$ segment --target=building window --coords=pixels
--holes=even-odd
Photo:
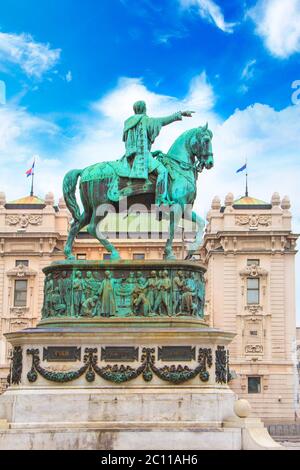
[[[14,306],[17,307],[25,307],[27,304],[27,287],[28,281],[26,280],[15,280],[14,300]]]
[[[261,393],[261,377],[248,377],[248,393]]]
[[[77,254],[77,260],[86,260],[86,254],[80,253],[82,254]]]
[[[134,253],[133,256],[133,260],[144,260],[145,258],[145,254],[143,253]]]
[[[103,260],[110,260],[111,258],[111,253],[104,253],[103,256]]]
[[[259,304],[259,279],[257,278],[247,278],[247,304]]]
[[[260,260],[258,259],[247,259],[247,266],[256,265],[254,266],[259,266],[260,264]]]
[[[17,260],[16,259],[15,264],[16,267],[22,265],[28,267],[29,265],[29,260]]]

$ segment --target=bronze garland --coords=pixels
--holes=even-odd
[[[39,374],[47,380],[60,383],[69,382],[74,380],[85,374],[85,377],[88,382],[94,382],[96,374],[105,380],[116,383],[123,383],[134,379],[142,374],[144,380],[148,382],[152,380],[154,374],[162,380],[176,384],[182,383],[192,379],[198,375],[203,382],[209,381],[209,375],[207,368],[212,367],[212,354],[211,349],[200,349],[198,358],[199,364],[194,370],[186,366],[177,365],[165,366],[160,368],[155,365],[155,348],[143,348],[141,360],[142,364],[137,368],[121,365],[108,365],[100,368],[97,364],[98,361],[97,348],[86,348],[84,356],[84,365],[75,371],[63,372],[47,370],[40,365],[39,349],[28,349],[26,353],[32,355],[32,366],[26,377],[31,382],[35,382]]]

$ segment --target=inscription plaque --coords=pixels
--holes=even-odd
[[[169,361],[188,361],[195,360],[195,347],[187,346],[163,346],[158,348],[158,360]]]
[[[101,348],[101,360],[108,361],[119,361],[126,362],[137,361],[138,359],[138,348],[136,347],[117,346],[115,347],[105,347]]]
[[[81,348],[74,346],[56,346],[50,347],[43,348],[43,360],[50,362],[75,362],[81,360]]]

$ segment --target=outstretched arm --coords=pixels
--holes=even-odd
[[[192,113],[194,113],[194,111],[180,111],[168,116],[157,119],[159,119],[162,126],[168,125],[169,124],[178,120],[182,120],[182,117],[192,117]]]

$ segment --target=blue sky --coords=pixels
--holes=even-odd
[[[95,100],[115,86],[119,76],[142,77],[144,84],[158,93],[181,97],[185,96],[189,81],[204,67],[218,98],[215,110],[226,118],[237,108],[243,108],[256,101],[270,104],[279,110],[290,103],[290,84],[298,77],[299,55],[293,53],[279,59],[265,47],[264,42],[255,32],[255,24],[248,12],[255,6],[255,1],[242,2],[238,0],[217,2],[227,23],[233,23],[232,32],[225,32],[216,25],[212,18],[202,18],[196,1],[161,0],[156,2],[148,0],[88,0],[83,3],[66,0],[62,2],[54,0],[41,3],[37,0],[11,0],[1,6],[0,28],[3,33],[30,34],[37,43],[50,44],[51,49],[60,51],[57,61],[40,80],[26,74],[14,67],[9,67],[10,74],[4,74],[8,87],[8,99],[19,93],[21,87],[30,89],[21,102],[35,113],[73,113],[84,112],[86,103]],[[66,75],[70,69],[73,82],[66,82],[58,78]],[[255,60],[246,77],[243,72],[249,63]]]
[[[244,191],[244,175],[236,175],[234,171],[242,165],[247,155],[249,167],[249,187],[251,195],[269,201],[274,190],[290,196],[294,218],[294,230],[300,232],[300,203],[298,195],[300,134],[300,0],[151,0],[103,0],[69,1],[11,0],[1,5],[0,28],[0,78],[6,87],[6,103],[0,106],[0,155],[2,166],[0,177],[0,190],[5,191],[8,201],[29,192],[29,182],[23,174],[32,164],[33,155],[37,155],[36,176],[36,192],[40,195],[53,191],[57,200],[61,193],[61,179],[66,170],[121,156],[123,151],[121,139],[123,120],[131,114],[132,103],[139,98],[147,100],[149,115],[163,115],[188,106],[196,111],[192,121],[197,125],[208,122],[214,134],[215,169],[205,174],[199,182],[197,209],[203,216],[209,208],[210,202],[216,193],[223,199],[230,190],[238,198]],[[180,131],[192,125],[190,120],[168,127],[157,140],[156,147],[166,151]],[[0,102],[4,101],[1,83]]]

